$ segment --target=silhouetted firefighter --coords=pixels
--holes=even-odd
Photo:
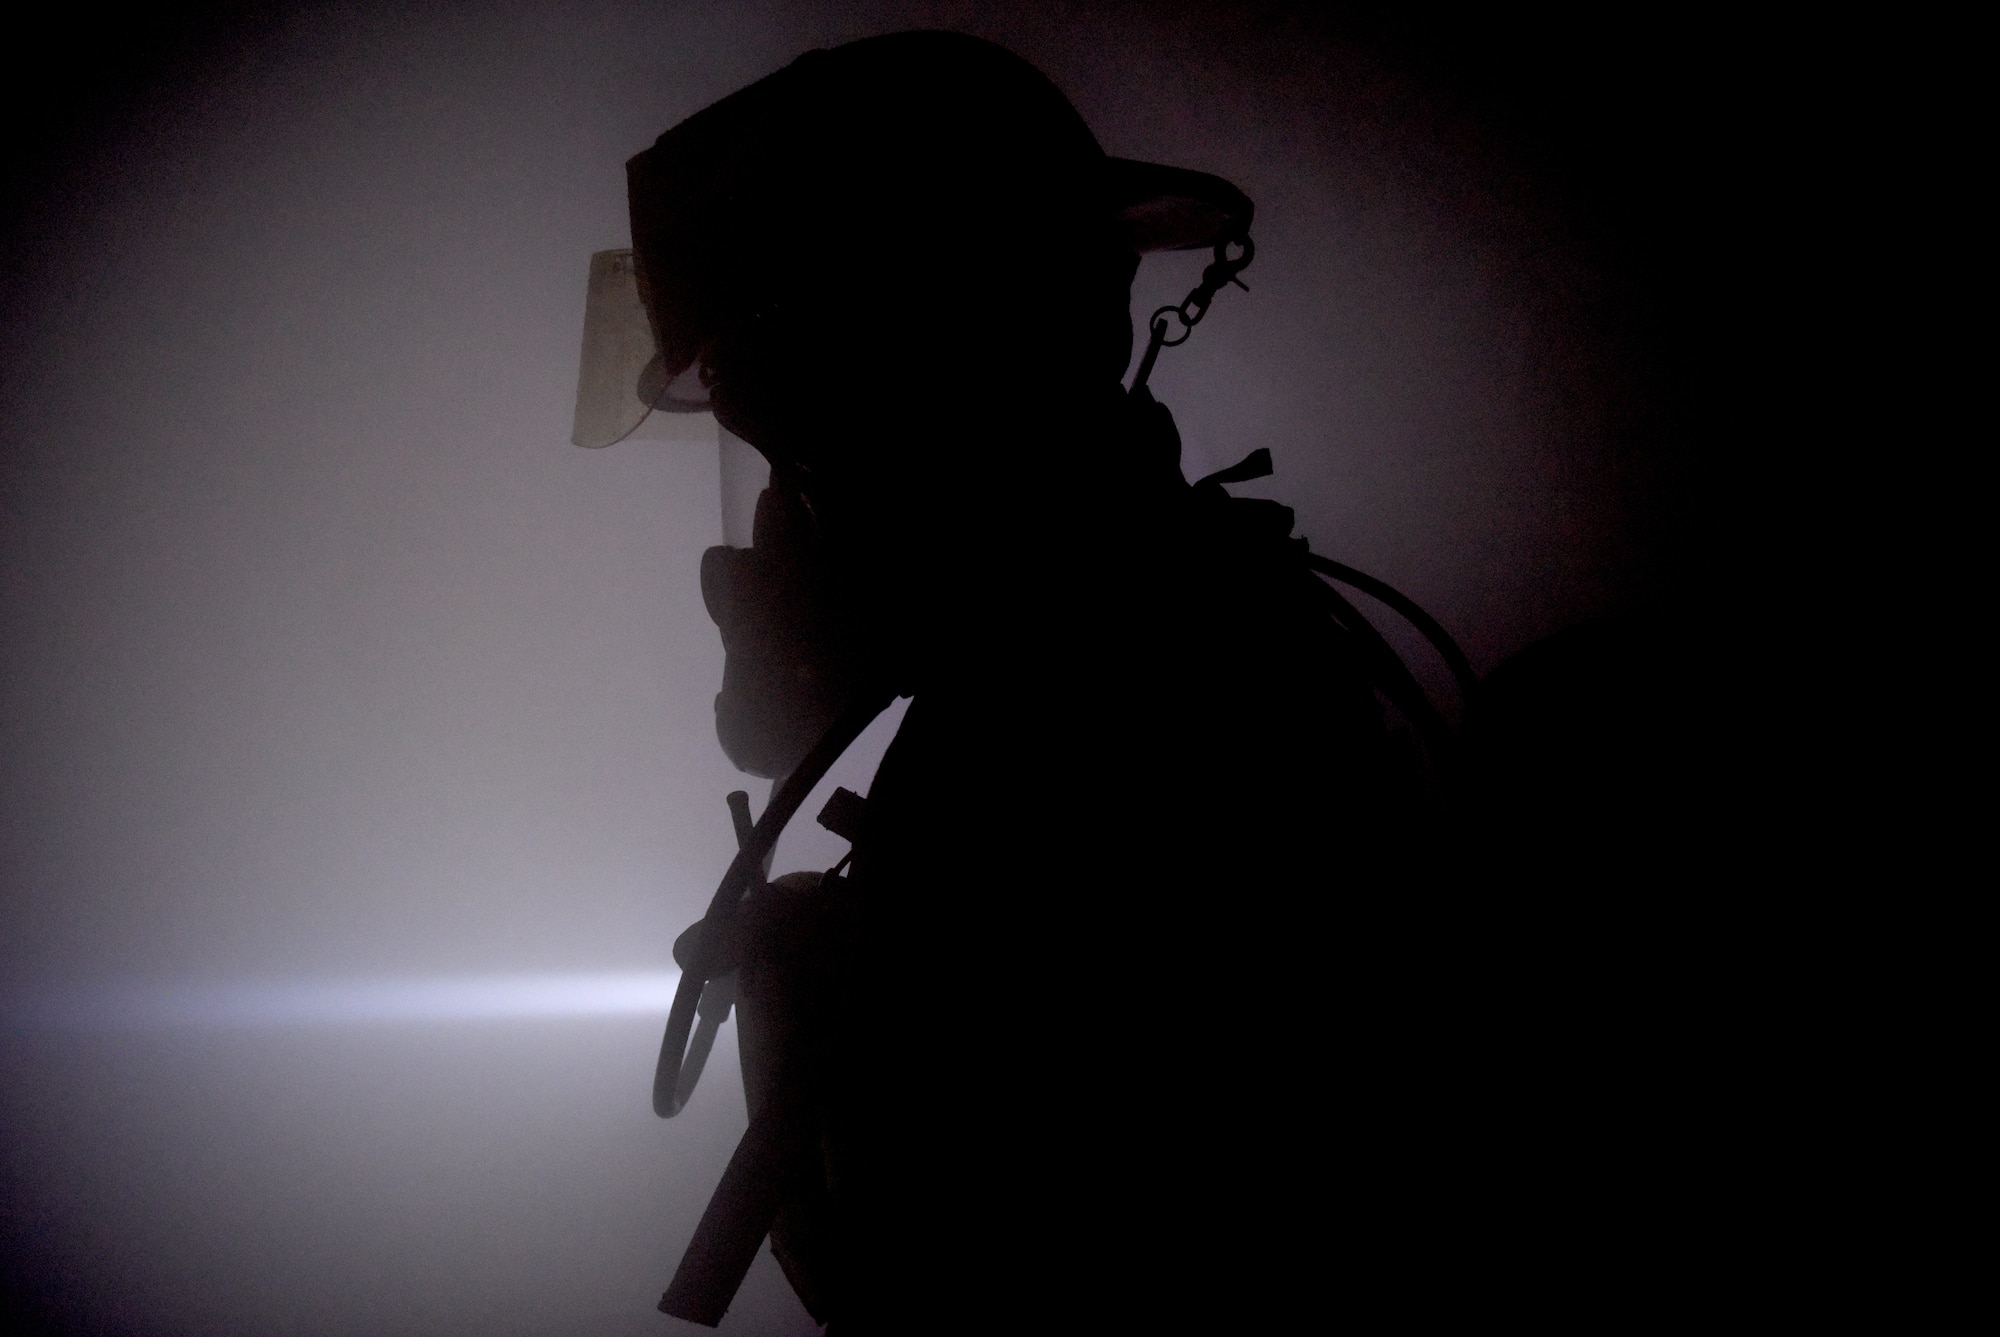
[[[1443,860],[1425,792],[1446,739],[1437,714],[1385,643],[1327,579],[1358,585],[1418,621],[1466,685],[1471,672],[1443,632],[1393,591],[1308,552],[1281,505],[1230,497],[1223,485],[1269,472],[1267,454],[1190,485],[1170,415],[1144,388],[1152,365],[1250,260],[1251,201],[1215,176],[1107,157],[1055,86],[1011,53],[960,35],[903,33],[813,54],[683,122],[628,164],[634,252],[659,355],[643,392],[667,408],[707,407],[772,464],[750,549],[711,549],[701,579],[729,657],[717,715],[724,748],[743,770],[780,780],[760,821],[735,802],[742,848],[706,917],[676,944],[685,979],[663,1050],[655,1106],[678,1111],[719,1015],[738,1005],[751,1124],[660,1307],[671,1315],[716,1324],[766,1235],[803,1302],[840,1337],[880,1333],[1277,1333],[1493,1313],[1496,1296],[1602,1265],[1583,1241],[1611,1218],[1549,1228],[1557,1171],[1493,1056],[1494,973],[1438,888]],[[914,699],[865,801],[846,795],[821,817],[854,845],[842,869],[763,880],[775,835],[839,752],[897,695]],[[1202,286],[1153,320],[1133,389],[1130,283],[1143,252],[1212,249]]]

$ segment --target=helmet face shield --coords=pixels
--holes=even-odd
[[[656,383],[662,373],[655,335],[637,285],[635,257],[630,249],[600,251],[592,255],[585,304],[584,326],[571,440],[578,447],[602,448],[628,439],[714,441],[717,427],[712,420],[692,414],[706,408],[705,389],[691,370],[663,394]],[[653,412],[680,395],[688,398],[679,417]]]

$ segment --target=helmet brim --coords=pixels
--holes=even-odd
[[[1205,249],[1247,236],[1255,210],[1250,198],[1221,176],[1132,159],[1106,158],[1106,173],[1119,224],[1128,244],[1138,254],[1170,250]]]

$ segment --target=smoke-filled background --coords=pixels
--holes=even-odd
[[[154,17],[114,35],[84,15],[13,51],[0,404],[0,1241],[9,1318],[59,1331],[147,1334],[653,1333],[686,1327],[651,1310],[744,1123],[729,1029],[688,1113],[662,1124],[647,1106],[676,933],[699,914],[734,845],[721,795],[738,784],[711,731],[722,656],[698,595],[698,556],[720,536],[714,448],[652,440],[589,453],[568,445],[589,253],[628,244],[622,163],[674,122],[815,46],[910,26],[954,27],[1002,40],[1066,90],[1110,152],[1224,174],[1258,202],[1257,262],[1152,382],[1180,419],[1191,478],[1269,445],[1278,474],[1248,488],[1290,503],[1315,548],[1399,584],[1456,632],[1481,670],[1565,625],[1673,604],[1704,524],[1688,500],[1704,441],[1680,338],[1700,302],[1697,134],[1711,90],[1684,34],[1300,14],[1277,6],[604,4],[243,6]],[[723,1329],[752,1335],[816,1332],[766,1254]],[[1202,255],[1148,259],[1134,301],[1141,318],[1194,283]],[[1106,758],[1049,757],[1051,784],[1115,783]],[[825,866],[843,846],[802,828],[776,867]],[[995,382],[1033,397],[1037,362],[1028,348]],[[881,728],[834,779],[865,790]],[[1059,480],[1062,466],[1023,439],[1017,466]],[[856,270],[894,263],[894,227]],[[1403,636],[1428,683],[1445,676]]]

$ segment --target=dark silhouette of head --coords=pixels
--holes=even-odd
[[[986,541],[1057,462],[1024,471],[1004,465],[1024,452],[1021,434],[1113,401],[1132,350],[1129,284],[1142,251],[1212,245],[1223,233],[1248,228],[1250,201],[1216,177],[1108,157],[1057,87],[1006,49],[960,34],[914,31],[815,52],[681,123],[628,165],[638,275],[660,350],[659,380],[700,378],[722,424],[763,451],[839,547],[878,549],[872,587],[915,546]]]

